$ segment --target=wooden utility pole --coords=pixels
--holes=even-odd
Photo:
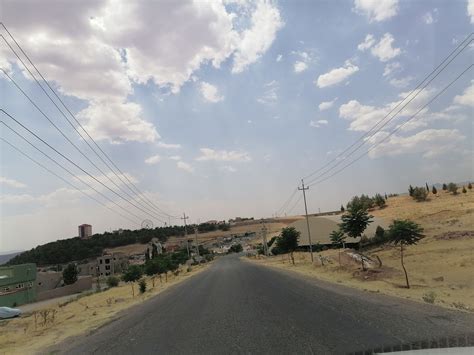
[[[307,228],[309,243],[311,258],[311,262],[313,263],[314,261],[313,254],[311,237],[310,230],[308,213],[307,208],[307,204],[306,200],[305,191],[309,189],[309,187],[306,187],[305,188],[303,179],[301,180],[302,184],[302,188],[298,187],[298,190],[303,191],[304,203],[305,207],[305,211],[307,226]]]
[[[266,237],[267,231],[267,227],[266,229],[265,223],[266,222],[262,221],[262,227],[261,232],[262,230],[263,243],[264,251],[264,255],[267,256],[269,255],[268,250],[268,246]]]

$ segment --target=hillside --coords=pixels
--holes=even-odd
[[[374,259],[378,256],[384,265],[380,268],[375,268],[365,273],[360,271],[360,264],[353,261],[346,253],[339,250],[328,250],[316,255],[315,264],[311,265],[308,253],[298,253],[295,266],[289,265],[288,260],[279,256],[257,261],[267,265],[292,269],[310,276],[359,288],[372,292],[379,292],[463,310],[474,310],[474,279],[472,270],[474,269],[474,192],[470,190],[465,194],[452,195],[442,191],[436,195],[430,194],[427,202],[416,202],[407,195],[388,198],[387,208],[370,211],[373,216],[386,219],[388,223],[395,219],[408,219],[418,222],[424,229],[425,238],[416,245],[408,247],[404,254],[405,263],[412,285],[412,289],[406,289],[400,261],[399,248],[389,245],[373,248],[363,252]],[[320,262],[320,255],[327,261],[323,267]],[[341,265],[338,263],[341,254]]]

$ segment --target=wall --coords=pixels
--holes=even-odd
[[[37,301],[40,301],[53,298],[60,297],[77,293],[87,290],[92,289],[92,276],[86,276],[78,279],[76,283],[51,290],[42,292],[37,294]]]
[[[53,272],[50,271],[46,272],[38,272],[37,274],[36,283],[36,287],[37,293],[43,292],[54,289],[60,286],[62,282],[62,272]]]

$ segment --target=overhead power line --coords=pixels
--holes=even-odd
[[[292,193],[290,196],[277,211],[277,215],[280,215],[288,206],[289,205],[296,194],[298,190],[297,187]]]
[[[472,64],[465,69],[453,80],[439,92],[428,102],[424,105],[414,114],[403,123],[390,132],[388,135],[375,144],[371,146],[368,150],[359,156],[354,160],[344,166],[340,169],[328,176],[318,181],[313,182],[308,186],[313,186],[321,183],[329,179],[350,166],[362,158],[370,152],[397,132],[405,125],[413,119],[429,105],[433,102],[458,80],[471,69],[474,65]]]
[[[97,203],[115,213],[123,218],[128,220],[136,225],[140,226],[140,222],[138,220],[134,220],[108,206],[104,203],[93,196],[82,190],[53,171],[41,163],[30,156],[22,150],[4,138],[0,137],[0,141],[1,140],[19,153],[26,157],[28,159],[36,164],[51,174],[55,176],[71,187],[80,192]],[[93,187],[89,186],[90,187],[93,189]]]
[[[305,176],[304,178],[306,179],[313,176],[327,167],[336,162],[334,166],[328,169],[309,181],[309,185],[313,181],[317,180],[339,165],[366,143],[367,139],[372,137],[390,122],[409,104],[451,63],[473,40],[473,33],[471,33],[433,70],[402,100],[393,108],[367,132],[334,158],[320,168]],[[362,142],[352,152],[347,155],[343,155],[360,142]],[[383,123],[387,117],[389,117],[397,108],[398,110],[387,122]],[[398,108],[409,98],[410,98],[399,110]],[[418,89],[418,92],[411,98],[409,97],[413,95]],[[435,75],[430,79],[429,79],[434,73]],[[382,125],[378,127],[381,123]]]
[[[113,161],[102,149],[96,142],[82,125],[64,102],[52,87],[30,58],[3,23],[0,23],[13,41],[50,90],[76,123],[89,138],[97,148],[119,173],[118,175],[114,170],[91,145],[87,140],[77,129],[71,121],[67,117],[64,112],[60,109],[52,97],[47,92],[18,54],[12,47],[4,37],[3,35],[0,35],[11,50],[19,60],[45,94],[51,101],[61,114],[95,154],[109,169],[132,193],[137,195],[139,199],[157,213],[162,214],[168,217],[179,218],[162,210],[155,204],[129,179],[127,175],[123,173]],[[122,192],[126,192],[121,189]]]
[[[37,139],[54,151],[59,155],[84,173],[107,189],[115,195],[142,212],[163,223],[165,223],[161,219],[152,214],[146,210],[145,210],[121,195],[121,194],[112,189],[69,158],[62,153],[32,131],[10,114],[1,108],[0,111],[19,125],[25,130],[27,131]],[[6,124],[3,122],[4,126]]]

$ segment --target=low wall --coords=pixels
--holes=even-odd
[[[42,292],[37,294],[36,301],[41,301],[49,299],[54,298],[65,296],[81,292],[92,288],[92,276],[86,276],[78,279],[75,284],[65,286],[50,290]]]

